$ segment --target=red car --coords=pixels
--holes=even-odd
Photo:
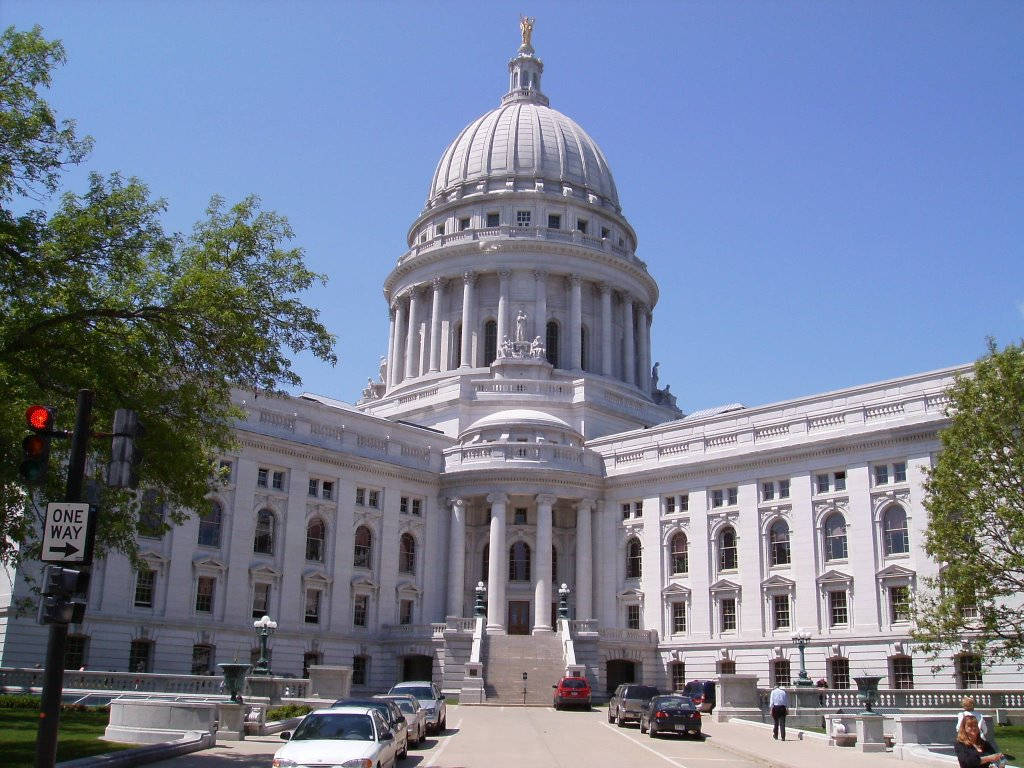
[[[554,686],[553,705],[554,709],[559,710],[564,706],[571,705],[579,706],[585,709],[591,709],[591,688],[589,682],[584,677],[564,677]]]

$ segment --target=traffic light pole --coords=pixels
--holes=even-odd
[[[63,681],[64,661],[67,637],[67,624],[57,623],[49,625],[49,637],[46,657],[36,749],[35,768],[53,768],[55,764]],[[65,502],[77,502],[81,500],[89,439],[93,392],[89,390],[80,390],[78,394],[75,426],[72,438],[65,497]]]

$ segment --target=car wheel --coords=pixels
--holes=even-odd
[[[613,713],[611,708],[610,706],[607,715],[607,721],[608,723],[612,723],[614,722],[614,718]]]
[[[641,718],[639,725],[640,731],[642,734],[647,733],[647,728],[643,719]]]
[[[397,756],[398,759],[403,759],[407,758],[408,754],[408,743],[407,741],[401,752]]]
[[[615,720],[617,727],[621,728],[625,727],[625,721],[620,711],[616,715],[616,720]]]
[[[439,726],[439,732],[444,732],[446,728],[446,714],[445,717],[440,721]]]
[[[653,739],[656,738],[656,729],[654,725],[653,726],[653,722],[649,730],[649,737]]]

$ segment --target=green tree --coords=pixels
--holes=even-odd
[[[925,580],[926,589],[917,598],[915,640],[934,655],[948,648],[966,647],[988,662],[1003,660],[1020,662],[1024,654],[1024,442],[1024,346],[1010,345],[1000,352],[990,338],[987,356],[976,362],[972,374],[959,377],[949,392],[950,426],[941,433],[942,449],[926,483],[929,519],[925,539],[926,552],[941,565],[940,576]]]
[[[234,446],[232,426],[242,413],[232,402],[232,388],[268,393],[301,383],[290,364],[290,356],[305,350],[334,364],[333,338],[298,296],[323,277],[307,268],[285,218],[262,209],[254,196],[230,206],[216,196],[188,236],[165,232],[160,220],[166,205],[135,178],[91,176],[85,193],[65,193],[50,216],[36,210],[16,217],[7,208],[14,197],[56,190],[63,164],[79,161],[89,141],[77,139],[71,122],[58,123],[36,89],[49,82],[50,68],[64,59],[60,43],[47,43],[38,29],[25,33],[8,29],[0,39],[0,125],[20,142],[0,150],[0,543],[0,561],[33,554],[38,509],[17,481],[26,406],[34,401],[57,407],[59,427],[71,427],[79,388],[95,391],[95,431],[109,430],[115,408],[134,408],[146,426],[140,481],[174,510],[165,523],[180,523],[191,510],[202,511],[213,480],[212,462]],[[100,504],[99,545],[133,554],[141,504],[135,493],[105,489],[101,482],[110,440],[95,439],[91,466],[92,492]],[[49,483],[41,497],[60,500],[67,441],[54,439]]]

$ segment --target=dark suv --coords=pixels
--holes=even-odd
[[[633,720],[639,722],[643,712],[644,705],[660,692],[656,687],[640,684],[628,683],[619,685],[609,701],[608,716],[608,722],[615,722],[619,727],[623,727],[627,721]]]

